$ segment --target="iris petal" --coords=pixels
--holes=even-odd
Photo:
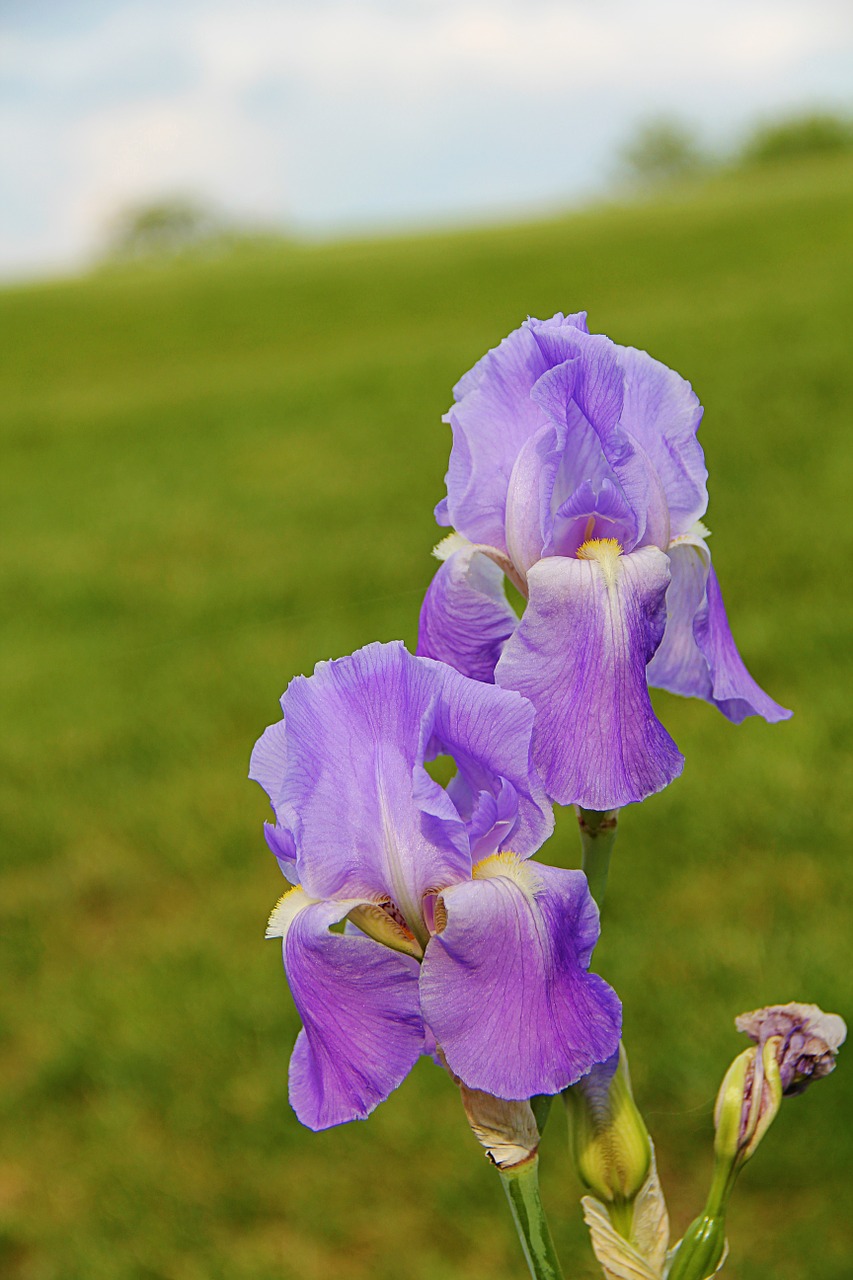
[[[304,894],[286,927],[283,945],[284,963],[293,997],[303,1022],[290,1063],[290,1101],[302,1123],[315,1130],[365,1117],[401,1083],[422,1051],[425,1034],[418,1006],[418,965],[416,960],[391,951],[366,937],[329,933],[329,926],[341,920],[356,902],[313,902]]]
[[[610,569],[592,560],[547,558],[530,569],[530,598],[523,619],[506,645],[496,671],[497,684],[520,691],[537,708],[532,750],[549,795],[561,804],[574,803],[589,809],[607,810],[635,802],[667,785],[681,770],[683,758],[652,710],[646,679],[646,665],[660,641],[665,621],[665,594],[669,579],[668,558],[654,547],[615,557]]]
[[[428,944],[420,978],[421,1006],[452,1071],[468,1086],[503,1098],[525,1099],[539,1093],[554,1093],[574,1082],[618,1048],[622,1010],[614,992],[600,977],[586,972],[598,932],[598,913],[582,873],[514,860],[512,855],[500,855],[479,867],[481,877],[456,886],[443,893],[446,925]]]
[[[425,726],[430,727],[443,680],[441,667],[412,658],[401,644],[373,644],[342,660],[319,664],[312,677],[293,680],[282,700],[289,745],[285,791],[299,818],[297,866],[301,883],[316,898],[389,896],[396,904],[416,932],[423,893],[430,887],[447,883],[467,874],[471,863],[461,823],[444,791],[420,772]],[[458,830],[448,838],[447,823],[455,823]]]
[[[716,574],[712,564],[709,569],[706,591],[706,607],[698,616],[694,625],[697,642],[709,666],[713,683],[713,701],[730,720],[738,724],[749,715],[760,715],[770,723],[790,718],[792,712],[778,704],[764,692],[749,673],[738,651],[731,633]]]
[[[469,544],[451,555],[439,568],[427,592],[421,611],[417,654],[445,662],[475,680],[493,683],[495,667],[504,643],[517,624],[518,618],[506,599],[504,588],[504,575],[494,562],[474,545]]]
[[[684,535],[669,550],[672,578],[666,597],[667,620],[663,639],[648,669],[649,684],[680,695],[700,697],[717,706],[735,724],[752,715],[760,715],[770,723],[789,718],[791,713],[767,695],[749,673],[734,643],[707,543],[698,535]]]
[[[490,351],[467,373],[454,390],[457,401],[446,417],[453,430],[453,443],[447,477],[449,522],[473,542],[490,544],[506,552],[504,521],[508,485],[515,461],[525,441],[548,422],[543,412],[530,398],[530,389],[547,366],[529,330],[523,325]]]
[[[690,384],[678,374],[644,352],[630,347],[617,347],[625,379],[625,390],[621,424],[644,448],[661,480],[669,511],[672,537],[687,532],[707,509],[707,470],[697,433],[703,410]]]

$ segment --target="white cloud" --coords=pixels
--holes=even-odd
[[[8,85],[0,106],[0,166],[9,180],[0,268],[24,259],[68,257],[93,245],[105,214],[124,202],[173,190],[196,190],[242,210],[318,224],[459,212],[525,192],[530,200],[567,196],[601,177],[602,159],[639,113],[673,109],[711,128],[809,93],[818,100],[831,84],[853,83],[853,10],[840,0],[720,0],[713,6],[661,0],[476,0],[291,0],[187,0],[182,4],[114,0],[97,20],[66,31],[18,25],[0,45],[0,79]]]

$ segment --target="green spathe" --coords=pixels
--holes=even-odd
[[[630,1231],[631,1205],[646,1181],[651,1163],[651,1145],[647,1129],[633,1099],[626,1052],[620,1044],[618,1063],[608,1081],[608,1064],[597,1067],[564,1093],[570,1128],[570,1148],[577,1173],[585,1189],[609,1207],[614,1224],[619,1229],[619,1220],[625,1221],[625,1235]]]

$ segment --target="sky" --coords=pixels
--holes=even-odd
[[[15,0],[0,0],[0,276],[10,277],[77,268],[96,255],[112,218],[128,205],[178,194],[195,195],[241,219],[308,235],[369,232],[507,217],[572,204],[601,191],[614,176],[618,149],[644,120],[664,115],[684,120],[710,144],[724,146],[756,120],[814,106],[853,112],[853,5],[847,0],[430,0]]]

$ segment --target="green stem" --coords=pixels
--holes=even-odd
[[[538,1155],[509,1169],[499,1171],[532,1280],[563,1280],[563,1274],[546,1219],[540,1195],[538,1177]]]
[[[705,1280],[714,1274],[725,1252],[725,1219],[727,1206],[740,1166],[724,1161],[717,1161],[712,1183],[704,1210],[688,1227],[673,1259],[668,1280]]]
[[[603,904],[607,883],[611,854],[616,839],[618,814],[618,810],[600,811],[583,809],[578,807],[577,811],[582,847],[582,866],[587,878],[592,896],[601,909]]]

